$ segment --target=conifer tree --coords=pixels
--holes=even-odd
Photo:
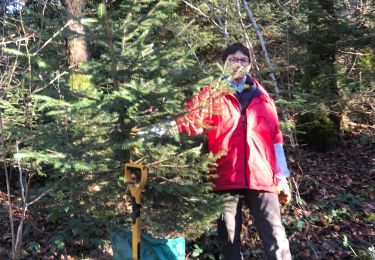
[[[124,163],[130,161],[142,163],[150,168],[149,178],[143,196],[144,206],[143,213],[145,231],[160,236],[180,233],[190,237],[194,237],[204,232],[219,211],[218,201],[211,191],[211,184],[205,181],[210,164],[214,159],[204,151],[204,140],[198,139],[180,141],[171,124],[177,116],[182,114],[181,108],[186,99],[193,94],[198,82],[203,76],[193,54],[199,45],[192,46],[187,44],[189,37],[196,28],[177,15],[179,6],[173,1],[125,1],[120,4],[99,4],[97,16],[83,18],[82,22],[88,26],[90,33],[87,40],[91,43],[92,59],[79,67],[90,78],[95,90],[89,93],[76,91],[68,93],[63,101],[43,95],[33,97],[41,104],[42,111],[52,117],[55,130],[59,135],[55,142],[55,147],[65,158],[56,166],[57,171],[68,174],[60,188],[56,189],[53,195],[58,203],[53,207],[50,220],[65,226],[68,231],[64,236],[83,237],[88,245],[95,242],[95,234],[86,231],[95,226],[102,231],[111,224],[131,223],[130,208],[123,206],[130,202],[124,199],[126,184],[123,180]],[[70,216],[64,223],[65,216]]]

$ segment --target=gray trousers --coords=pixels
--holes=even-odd
[[[242,204],[244,203],[249,208],[254,219],[256,228],[263,242],[264,247],[267,259],[287,260],[291,259],[289,247],[289,243],[286,236],[284,227],[282,226],[280,212],[278,196],[274,193],[252,190],[243,190],[243,191],[232,193],[226,202],[221,218],[218,221],[218,232],[222,247],[222,254],[225,260],[238,260],[242,259],[240,238],[240,234],[242,225]]]

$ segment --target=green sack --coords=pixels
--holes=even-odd
[[[147,235],[141,234],[140,257],[141,260],[185,260],[185,245],[186,247],[185,239],[181,237],[177,238],[169,239],[161,239],[153,238]],[[114,260],[132,260],[132,235],[131,231],[123,229],[115,228],[111,228],[110,233],[110,238],[112,243],[112,247],[114,255]]]

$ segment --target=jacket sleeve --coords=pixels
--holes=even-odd
[[[210,124],[209,120],[212,108],[212,100],[210,97],[210,90],[206,87],[197,95],[191,98],[187,103],[184,109],[186,113],[182,116],[176,119],[179,134],[180,133],[185,132],[189,135],[197,135],[202,134],[209,125]]]
[[[271,128],[272,134],[273,144],[277,144],[278,143],[283,144],[283,134],[280,129],[277,112],[275,104],[273,100],[271,100],[269,104],[268,119]]]
[[[288,168],[283,147],[283,135],[280,129],[280,127],[278,119],[277,112],[275,104],[272,99],[272,102],[270,102],[270,107],[269,120],[271,127],[272,132],[273,130],[273,141],[275,153],[277,169],[276,177],[279,181],[286,178],[290,176],[290,172]]]
[[[274,144],[276,160],[277,166],[279,171],[277,172],[276,176],[279,180],[284,179],[290,176],[290,172],[288,168],[284,151],[283,147],[281,143],[277,143],[275,144]]]

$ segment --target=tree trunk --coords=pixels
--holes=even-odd
[[[82,17],[85,6],[85,0],[64,0],[63,3],[66,9],[68,20],[71,20],[72,22],[69,26],[71,33],[67,40],[68,61],[68,65],[71,70],[72,68],[69,79],[70,90],[82,94],[88,95],[92,95],[95,89],[92,84],[90,79],[90,75],[85,74],[79,71],[79,65],[87,61],[88,59],[88,49],[87,44],[85,38],[86,33],[85,31],[85,27],[80,23],[79,19]]]
[[[63,1],[69,20],[74,20],[68,28],[72,31],[72,35],[68,37],[67,42],[68,53],[69,57],[68,59],[69,67],[73,67],[73,68],[77,67],[80,63],[87,62],[88,58],[87,44],[85,40],[85,30],[84,26],[80,23],[78,19],[82,16],[85,5],[85,0],[66,0]]]

